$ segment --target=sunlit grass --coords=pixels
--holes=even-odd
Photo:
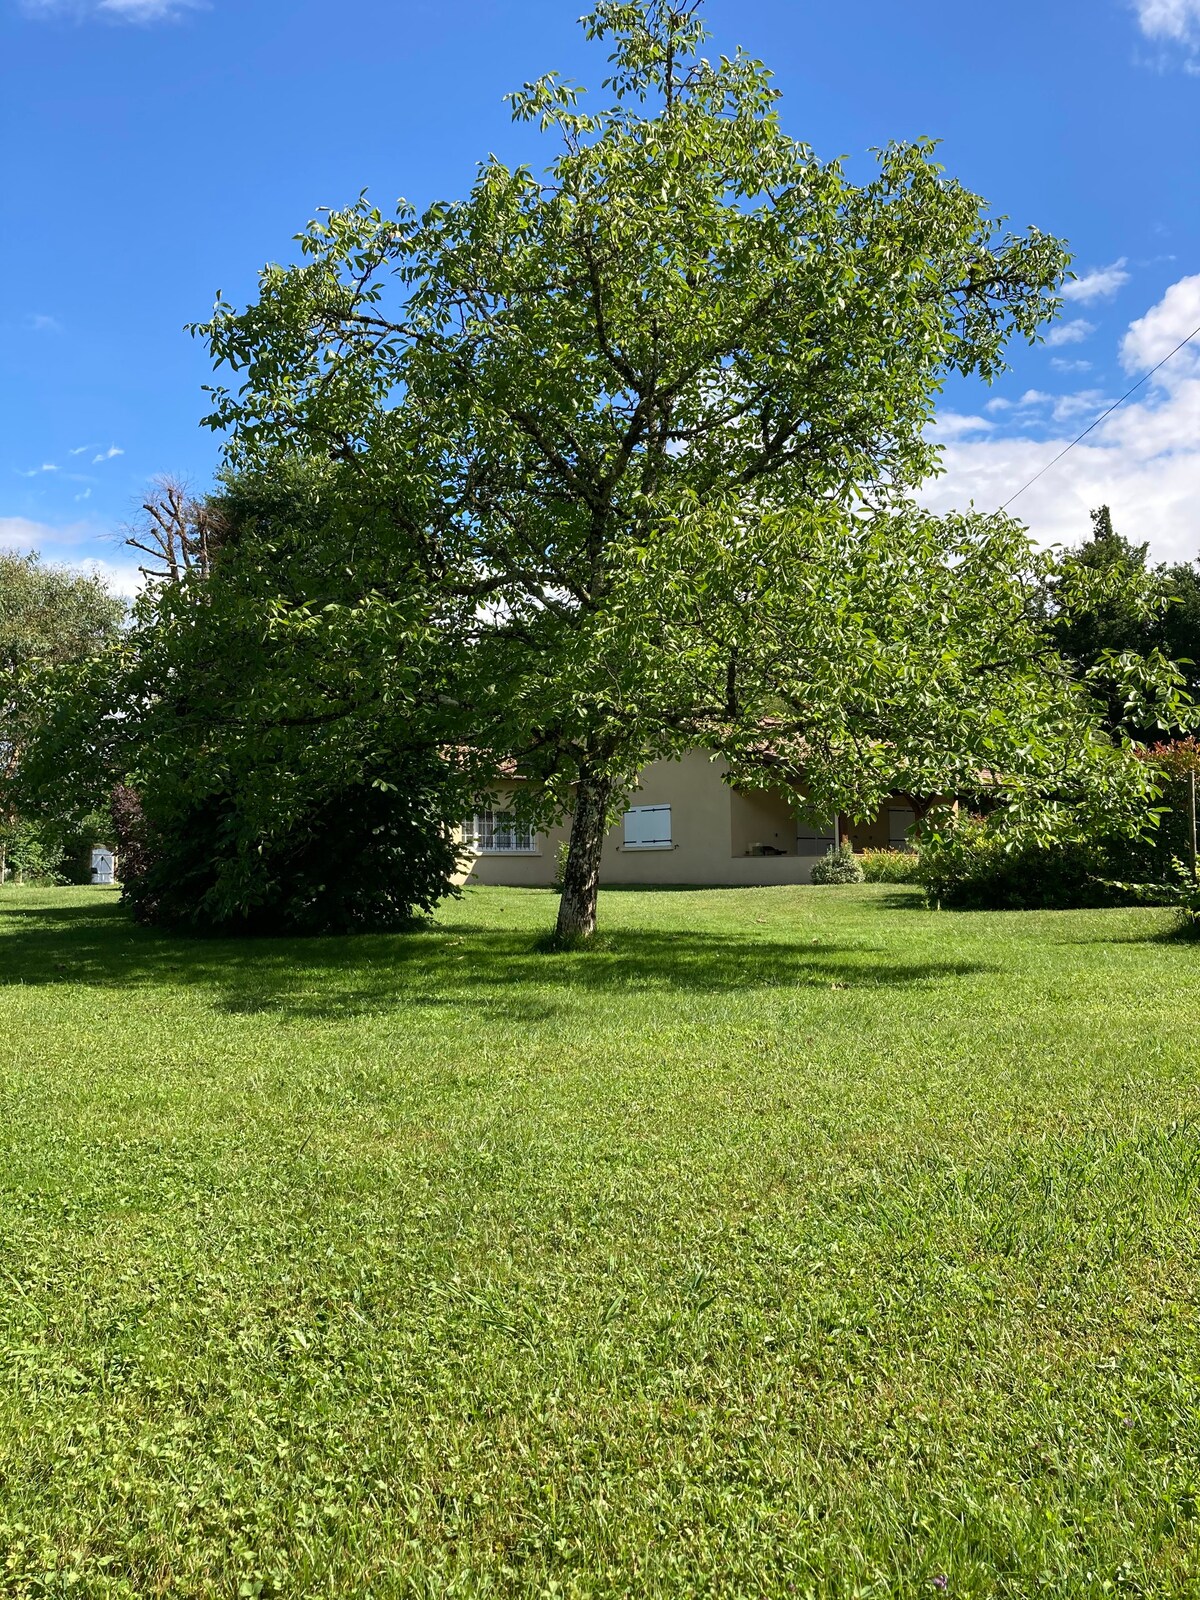
[[[1200,1594],[1199,1252],[1200,949],[1164,940],[1158,911],[938,916],[905,887],[608,893],[603,952],[547,956],[537,948],[555,913],[546,891],[472,890],[427,933],[346,941],[230,943],[172,941],[132,927],[106,891],[0,891],[0,1595],[740,1596]]]

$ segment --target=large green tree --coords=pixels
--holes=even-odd
[[[763,748],[761,715],[779,701],[812,750],[827,750],[820,794],[860,813],[877,793],[884,746],[934,791],[996,751],[1024,752],[1031,784],[1041,737],[1026,740],[1012,719],[1048,693],[1056,716],[1093,733],[1084,698],[1066,698],[1024,634],[999,655],[954,612],[961,599],[973,627],[990,604],[1007,618],[1025,557],[1009,535],[973,539],[1005,560],[974,564],[971,594],[955,570],[962,529],[902,511],[903,496],[938,467],[926,427],[948,373],[997,374],[1010,336],[1033,338],[1054,309],[1067,258],[1060,242],[1037,231],[1009,234],[977,196],[943,172],[928,141],[888,146],[863,184],[783,131],[769,72],[744,52],[709,60],[696,7],[667,0],[604,1],[583,20],[588,36],[609,44],[608,102],[591,110],[581,90],[550,74],[512,96],[514,117],[536,123],[558,146],[544,174],[488,158],[466,199],[386,216],[363,200],[308,226],[299,265],[264,270],[257,302],[242,312],[222,301],[204,330],[215,360],[239,374],[237,386],[215,389],[210,424],[228,433],[230,460],[263,466],[296,450],[320,450],[354,470],[391,517],[376,533],[415,552],[429,588],[458,602],[467,663],[455,689],[464,737],[476,747],[519,757],[543,810],[574,812],[558,931],[573,936],[592,932],[604,826],[643,763],[702,738],[748,765]],[[910,647],[903,632],[931,581],[940,597],[941,635]],[[892,563],[899,589],[881,583],[889,534],[908,554]],[[766,612],[776,648],[765,652],[752,632]],[[813,573],[844,574],[835,603]],[[958,718],[952,697],[966,684],[972,713]],[[869,596],[879,615],[860,626],[856,605]],[[874,748],[871,782],[855,751]]]

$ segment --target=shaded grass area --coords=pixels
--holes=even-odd
[[[24,891],[0,890],[0,1593],[18,1595],[1184,1595],[1200,1593],[1198,949],[1164,941],[1157,911],[939,916],[904,888],[627,892],[604,897],[605,951],[540,954],[555,904],[545,891],[472,890],[423,933],[344,941],[184,942],[133,928],[106,891]]]

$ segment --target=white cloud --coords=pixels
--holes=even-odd
[[[1031,388],[1023,393],[1018,403],[1022,407],[1032,407],[1052,403],[1056,397],[1048,393]]]
[[[100,453],[93,457],[93,464],[101,463],[124,454],[124,450],[120,447],[113,445],[106,451]]]
[[[111,590],[126,600],[132,601],[145,586],[146,577],[135,563],[119,561],[115,562],[94,558],[83,563],[81,570],[103,578]]]
[[[80,521],[63,525],[54,525],[19,516],[0,516],[0,547],[39,552],[47,561],[103,577],[118,594],[131,598],[143,587],[144,579],[135,560],[127,559],[123,546],[95,523]]]
[[[1074,419],[1080,419],[1089,414],[1097,415],[1112,403],[1112,397],[1106,396],[1101,390],[1091,389],[1067,395],[1055,397],[1052,414],[1055,421],[1068,421]]]
[[[1161,39],[1184,44],[1194,44],[1200,36],[1200,0],[1133,0],[1142,31],[1151,39]]]
[[[969,416],[951,412],[938,414],[935,420],[932,431],[938,440],[947,442],[973,434],[990,431],[996,424],[982,417]]]
[[[44,474],[57,472],[59,470],[57,464],[53,463],[43,463],[37,468],[26,470],[19,470],[19,475],[28,478],[32,478]]]
[[[1095,330],[1095,325],[1080,318],[1055,325],[1047,336],[1045,342],[1049,347],[1056,348],[1085,341]]]
[[[30,313],[26,319],[26,326],[32,332],[59,334],[64,331],[63,325],[58,319],[51,315],[43,313]]]
[[[1071,359],[1059,357],[1051,358],[1050,364],[1053,370],[1065,373],[1081,373],[1091,370],[1092,363],[1084,359]]]
[[[169,19],[192,7],[193,0],[100,0],[99,11],[121,19],[136,22],[150,22]]]
[[[1108,266],[1091,271],[1064,285],[1062,291],[1064,300],[1090,304],[1094,301],[1112,298],[1130,279],[1130,273],[1125,269],[1127,258],[1123,257]]]
[[[1146,64],[1159,70],[1167,70],[1175,62],[1181,62],[1184,72],[1200,76],[1200,0],[1133,0],[1142,33],[1162,46],[1156,57],[1152,57]]]
[[[1136,541],[1147,540],[1156,559],[1193,560],[1200,556],[1200,521],[1196,514],[1196,487],[1200,480],[1200,354],[1184,349],[1157,374],[1141,397],[1120,407],[1016,499],[1011,511],[1026,523],[1039,544],[1077,543],[1088,535],[1090,509],[1105,502],[1111,506],[1116,527]],[[1052,404],[1054,421],[1067,424],[1051,438],[993,435],[949,440],[943,452],[944,475],[926,486],[922,499],[937,511],[974,504],[979,510],[993,510],[1016,494],[1068,444],[1090,410],[1102,411],[1107,399],[1099,389],[1053,397],[1032,389],[1024,399],[1029,406]],[[1178,281],[1149,312],[1131,324],[1121,346],[1122,360],[1131,372],[1144,372],[1200,322],[1200,277]]]
[[[174,20],[203,4],[203,0],[22,0],[22,9],[31,17],[48,19],[57,16],[98,16],[107,20],[143,24]]]
[[[85,501],[91,497],[92,493],[91,487],[88,487],[79,494],[75,495],[74,498],[76,502]]]
[[[1156,306],[1131,324],[1122,342],[1120,352],[1123,368],[1132,374],[1144,371],[1156,365],[1177,345],[1200,327],[1200,273],[1183,278],[1170,287]],[[1194,347],[1183,349],[1164,372],[1164,383],[1170,384],[1189,372],[1200,369],[1200,352]]]
[[[80,447],[74,447],[69,450],[69,455],[76,456],[82,454],[91,449],[97,448],[91,444]]]
[[[39,550],[50,560],[70,562],[77,559],[87,559],[97,556],[97,546],[104,545],[107,554],[118,546],[110,534],[94,522],[80,521],[58,525],[20,516],[0,516],[0,546]]]

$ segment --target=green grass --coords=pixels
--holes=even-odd
[[[107,891],[21,891],[0,890],[0,1587],[3,1596],[1001,1596],[1200,1595],[1200,1127],[1200,948],[1164,940],[1165,913],[932,914],[905,888],[607,893],[607,949],[583,955],[539,952],[555,903],[546,891],[472,890],[427,933],[334,942],[192,943],[132,928]]]

